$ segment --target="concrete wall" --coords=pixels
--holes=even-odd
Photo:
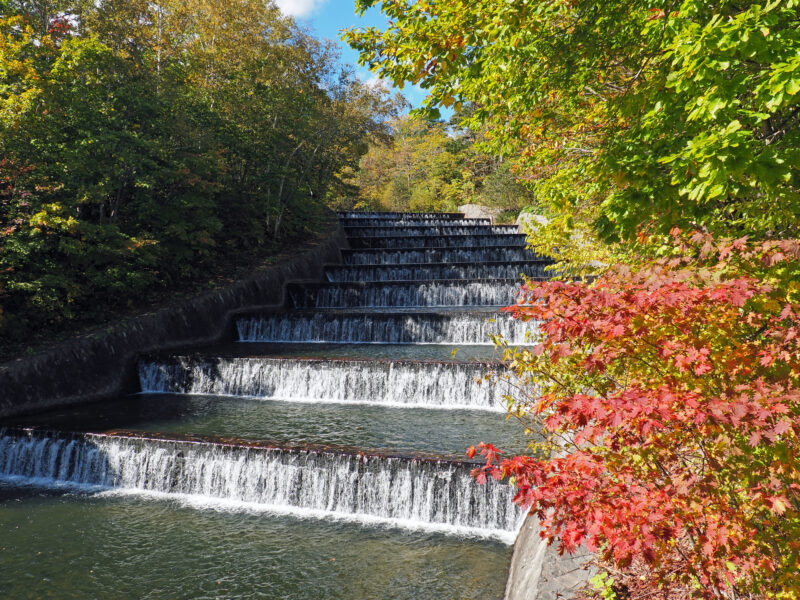
[[[340,249],[347,247],[346,237],[337,220],[331,219],[326,235],[319,241],[299,248],[297,254],[228,287],[185,300],[151,313],[127,319],[104,330],[60,343],[45,351],[0,365],[0,418],[56,407],[88,402],[139,390],[135,370],[136,357],[144,353],[170,350],[193,345],[211,344],[233,336],[232,316],[234,312],[284,304],[286,282],[296,280],[321,280],[323,264],[341,262]]]
[[[504,209],[488,207],[476,204],[466,204],[458,207],[458,211],[464,214],[465,218],[487,218],[491,219],[493,223],[496,218],[503,212]]]
[[[565,600],[574,597],[575,592],[587,585],[594,572],[583,567],[591,559],[591,555],[583,549],[574,555],[565,554],[559,557],[556,545],[548,546],[539,536],[539,521],[534,515],[528,515],[515,542],[505,593],[505,600]]]

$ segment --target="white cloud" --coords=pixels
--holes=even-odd
[[[373,74],[364,82],[367,86],[376,88],[377,87],[384,87],[387,89],[391,89],[391,84],[388,80],[384,79],[377,75]]]
[[[310,16],[320,8],[328,0],[276,0],[276,3],[283,13],[287,15],[299,18],[305,18]]]
[[[366,86],[373,87],[378,87],[382,86],[390,91],[393,87],[389,80],[382,78],[378,75],[367,70],[360,69],[355,72],[357,76]]]

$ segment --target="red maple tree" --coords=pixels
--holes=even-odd
[[[672,589],[681,595],[708,598],[800,598],[800,389],[800,282],[800,243],[791,241],[750,244],[744,239],[719,243],[701,232],[685,238],[674,230],[675,245],[669,257],[611,269],[590,284],[577,282],[530,282],[523,287],[519,304],[507,309],[515,318],[537,321],[540,335],[535,347],[506,349],[506,365],[529,395],[511,400],[511,411],[542,426],[552,442],[543,453],[502,459],[490,443],[468,449],[468,454],[482,453],[487,463],[472,473],[478,479],[509,478],[518,490],[514,500],[540,518],[543,536],[570,552],[585,544],[609,569],[636,570],[647,590]]]

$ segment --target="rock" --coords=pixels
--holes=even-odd
[[[549,223],[549,219],[545,216],[532,213],[520,213],[516,220],[516,224],[520,227],[521,231],[530,234],[535,233],[538,228],[546,225]]]
[[[574,598],[580,590],[587,587],[590,579],[597,571],[587,564],[591,562],[592,555],[583,549],[572,555],[566,553],[562,555],[558,554],[556,545],[548,546],[539,536],[540,527],[536,516],[528,515],[515,542],[504,599],[509,600],[554,600]]]
[[[504,209],[488,207],[476,204],[467,204],[458,207],[458,211],[464,213],[465,218],[487,218],[492,219],[492,223],[503,211]]]

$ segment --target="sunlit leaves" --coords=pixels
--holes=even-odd
[[[533,197],[529,189],[518,183],[510,162],[482,151],[480,145],[483,136],[460,127],[458,122],[445,123],[434,121],[418,116],[404,116],[392,122],[392,140],[375,140],[361,161],[356,180],[359,191],[359,206],[375,210],[454,211],[462,204],[474,203],[508,210],[517,211],[531,202]]]
[[[545,535],[571,551],[583,543],[619,569],[646,564],[646,586],[674,588],[701,598],[744,597],[798,598],[800,589],[795,572],[800,552],[800,406],[800,305],[788,299],[794,292],[790,283],[800,270],[800,242],[790,241],[753,244],[741,239],[718,242],[702,232],[683,239],[675,230],[677,247],[670,258],[610,270],[591,284],[557,282],[528,283],[525,302],[507,309],[518,318],[537,320],[543,337],[531,352],[507,351],[507,362],[524,386],[537,386],[530,398],[520,396],[513,410],[542,425],[552,436],[555,454],[544,458],[523,456],[497,461],[486,452],[488,470],[514,479],[519,504],[530,506],[542,521]]]
[[[640,224],[655,221],[666,230],[676,223],[708,227],[725,235],[730,227],[765,237],[779,230],[797,232],[800,197],[798,193],[798,103],[800,84],[800,24],[796,3],[789,0],[764,4],[727,2],[721,4],[684,0],[665,6],[663,2],[598,2],[594,0],[571,2],[450,2],[423,4],[400,0],[357,3],[361,9],[378,4],[393,20],[385,33],[374,29],[347,32],[347,40],[361,52],[362,61],[392,81],[418,81],[428,93],[427,108],[469,102],[478,107],[471,120],[475,126],[489,127],[493,150],[520,157],[528,177],[541,183],[539,208],[558,221],[568,211],[559,198],[580,198],[587,206],[581,226],[591,235],[590,225],[606,239],[634,238]],[[559,177],[565,169],[578,177]]]

